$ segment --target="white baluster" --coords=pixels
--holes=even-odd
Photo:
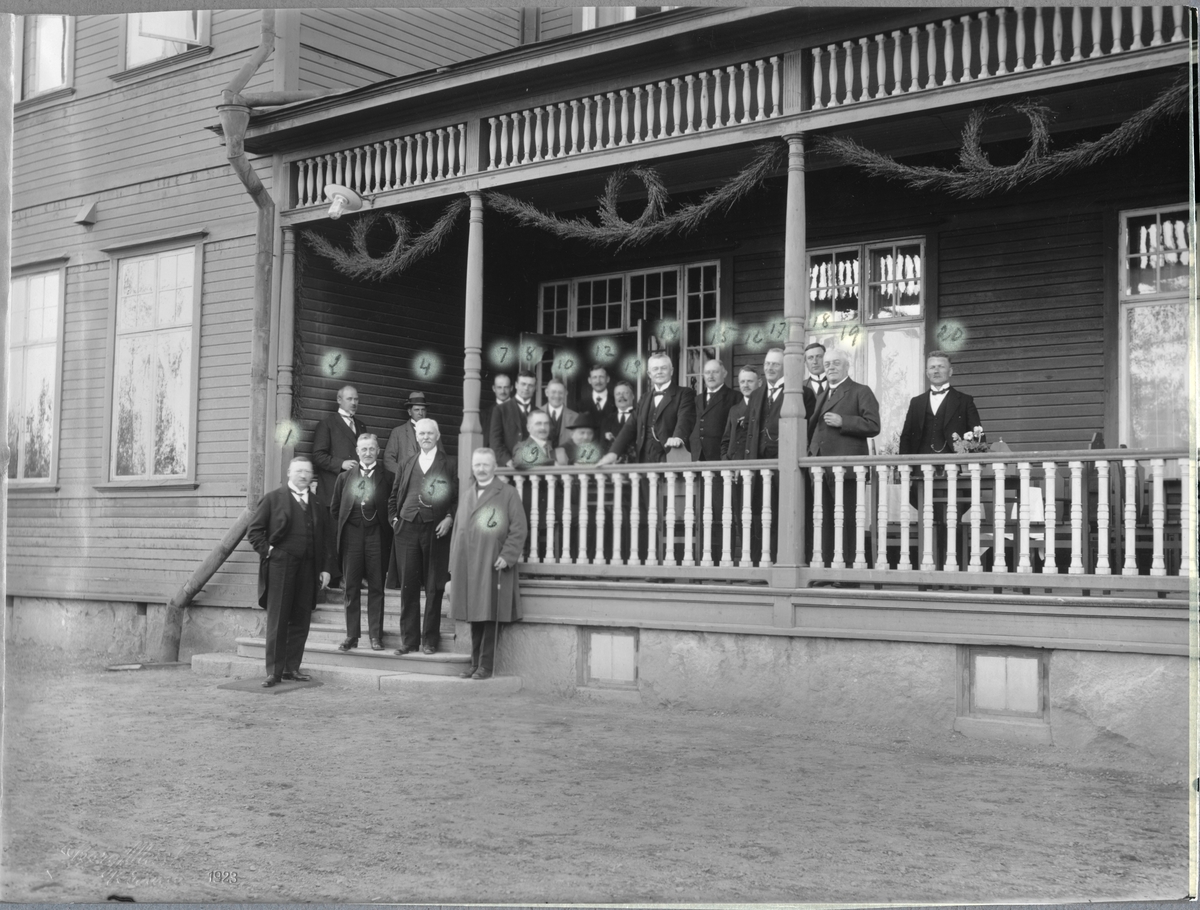
[[[513,478],[517,494],[523,503],[529,502],[525,494],[525,486],[526,478],[522,475],[515,475]],[[523,556],[519,558],[523,560]]]
[[[1052,39],[1054,54],[1050,65],[1057,65],[1064,62],[1063,54],[1064,36],[1064,30],[1062,16],[1062,8],[1056,6],[1054,9],[1054,17],[1052,27]]]
[[[1151,481],[1151,520],[1153,540],[1152,558],[1150,576],[1163,576],[1167,575],[1164,556],[1164,535],[1166,512],[1164,489],[1164,459],[1150,459]]]
[[[705,131],[710,129],[711,125],[709,121],[710,97],[710,91],[708,82],[709,76],[707,71],[703,71],[699,74],[700,84],[700,121],[698,127],[698,131]]]
[[[1031,472],[1031,463],[1027,462],[1018,462],[1019,484],[1018,517],[1018,560],[1016,569],[1017,573],[1032,573],[1032,565],[1030,557],[1030,524],[1031,520],[1030,503],[1031,492],[1030,488]]]
[[[556,494],[558,483],[558,475],[546,474],[547,488],[545,519],[546,544],[545,549],[544,562],[550,564],[556,564],[558,560],[557,555],[558,551],[555,546],[556,528]]]
[[[774,117],[782,115],[781,91],[781,74],[780,57],[776,56],[771,56],[770,61],[772,68],[772,104],[769,116]]]
[[[937,86],[936,73],[937,56],[936,37],[936,23],[927,23],[926,28],[927,35],[926,52],[926,80],[922,87],[927,89]]]
[[[396,189],[399,176],[399,165],[398,154],[399,142],[396,140],[385,140],[385,181],[387,189]]]
[[[641,565],[640,552],[640,517],[641,513],[640,504],[641,475],[637,473],[630,473],[631,490],[630,533],[631,539],[629,565]]]
[[[739,566],[749,567],[753,565],[753,559],[751,548],[753,521],[752,499],[753,481],[754,473],[748,469],[741,472],[743,488],[742,535],[742,550]]]
[[[979,71],[978,78],[986,78],[991,76],[990,61],[990,49],[989,13],[985,11],[978,14],[980,29],[979,45],[980,49]]]
[[[449,131],[440,127],[437,133],[437,154],[435,164],[437,175],[440,179],[448,178],[451,174],[451,163],[452,155],[450,150]]]
[[[617,146],[617,125],[616,92],[607,92],[608,106],[607,131],[608,136],[608,140],[605,147],[610,149]]]
[[[554,104],[547,106],[546,159],[553,159],[561,156],[557,148],[558,140],[558,112]]]
[[[702,474],[703,488],[703,504],[701,520],[702,545],[700,566],[709,567],[714,565],[712,550],[713,513],[712,504],[714,473],[710,470],[703,470]],[[727,523],[725,529],[725,537],[730,536],[731,528]],[[724,499],[728,500],[730,495],[726,486]]]
[[[604,565],[608,562],[604,554],[604,545],[606,522],[606,517],[604,505],[605,501],[605,492],[606,474],[596,472],[593,476],[596,484],[596,497],[597,501],[595,517],[595,537],[592,562],[593,565]],[[617,520],[614,515],[614,525]]]
[[[934,498],[933,483],[934,467],[930,464],[922,464],[920,468],[923,480],[922,537],[922,553],[920,567],[922,571],[936,571],[934,525]]]
[[[998,462],[991,465],[994,477],[993,518],[993,549],[994,553],[993,572],[1008,572],[1005,538],[1006,517],[1005,512],[1005,464]]]
[[[741,65],[742,75],[742,116],[739,123],[747,123],[751,121],[752,85],[750,72],[750,63],[746,62]]]
[[[684,507],[683,566],[695,566],[695,510],[694,506],[695,484],[695,471],[683,471],[685,502]]]
[[[1110,12],[1110,20],[1112,35],[1112,46],[1109,53],[1115,54],[1124,51],[1123,19],[1122,12],[1122,8],[1118,6],[1113,6]]]
[[[1184,32],[1183,28],[1184,14],[1184,5],[1172,5],[1173,33],[1171,39],[1172,42],[1184,41]]]
[[[689,74],[685,78],[686,87],[685,92],[686,96],[685,111],[685,123],[683,133],[688,134],[694,132],[695,106],[696,99],[695,94],[695,80],[694,76]]]
[[[1071,31],[1072,35],[1072,48],[1073,52],[1069,62],[1076,62],[1083,59],[1082,48],[1082,8],[1075,5],[1072,9]]]
[[[900,535],[899,554],[897,566],[897,571],[911,571],[913,567],[911,560],[911,541],[910,522],[912,517],[910,513],[911,506],[910,502],[912,467],[908,464],[899,465],[900,485]]]
[[[756,61],[757,73],[757,81],[756,88],[758,112],[754,119],[758,121],[767,119],[766,92],[766,87],[765,70],[766,62],[763,58]]]
[[[671,80],[673,89],[672,106],[673,130],[671,136],[679,136],[683,134],[682,123],[682,84],[680,78],[676,77]]]
[[[647,508],[648,515],[647,532],[647,546],[648,552],[646,561],[648,565],[659,565],[658,550],[658,473],[651,470],[648,474],[649,486]]]
[[[1009,73],[1007,59],[1008,47],[1007,18],[1008,10],[1000,7],[996,10],[997,22],[997,75],[1005,75]]]
[[[531,110],[526,110],[522,112],[523,123],[522,138],[522,152],[520,160],[522,164],[527,164],[533,162],[533,132],[532,128],[533,114]]]
[[[658,84],[660,94],[659,105],[659,118],[658,131],[655,137],[661,139],[668,136],[668,118],[669,114],[667,85],[667,81],[660,81]],[[732,85],[732,75],[731,77],[731,87]],[[730,67],[731,72],[734,68]]]
[[[530,493],[529,540],[529,555],[527,561],[535,564],[541,561],[539,551],[539,529],[540,493],[541,477],[536,474],[529,475]]]
[[[354,162],[353,181],[350,187],[360,193],[364,194],[368,193],[366,163],[367,150],[362,147],[354,148]]]
[[[829,75],[830,73],[830,98],[827,106],[832,107],[839,105],[840,83],[840,69],[836,64],[837,44],[832,44],[827,47],[830,55]]]
[[[734,566],[732,546],[733,532],[732,492],[735,472],[724,470],[720,473],[723,480],[723,487],[726,493],[723,497],[722,520],[724,529],[722,551],[719,564],[723,567]],[[743,523],[742,532],[744,540],[749,538],[749,526]],[[748,501],[749,491],[744,490],[744,496]]]
[[[1035,57],[1032,69],[1037,69],[1045,66],[1044,57],[1044,43],[1045,39],[1044,16],[1044,10],[1040,7],[1033,7],[1034,21],[1034,34],[1033,38]]]
[[[872,98],[869,88],[870,76],[870,68],[868,42],[869,38],[863,37],[858,40],[860,48],[859,58],[860,62],[859,70],[860,88],[857,100],[862,101]],[[877,36],[880,40],[883,36]]]
[[[624,523],[623,500],[624,474],[615,472],[612,476],[613,490],[612,556],[611,564],[620,566],[625,564],[622,546],[625,528]]]
[[[845,88],[844,103],[852,103],[855,99],[853,88],[854,82],[853,59],[853,42],[848,40],[841,43],[844,55],[843,66],[843,80]]]
[[[866,478],[869,467],[855,464],[854,469],[856,481],[855,543],[855,553],[852,567],[856,569],[864,569],[868,568],[866,556],[865,539],[867,520],[866,512],[867,508]]]
[[[902,42],[903,31],[895,29],[891,34],[893,39],[892,72],[893,83],[890,95],[895,96],[903,93],[903,65]],[[880,80],[878,97],[884,95],[884,81],[886,73]],[[881,40],[880,47],[882,52],[883,43]]]
[[[430,130],[425,133],[426,141],[426,182],[431,181],[435,179],[435,136],[434,131]]]
[[[634,96],[633,136],[631,142],[638,143],[642,141],[643,133],[643,113],[642,96],[643,90],[641,86],[635,86],[633,90]],[[645,133],[649,136],[649,132],[648,128]]]
[[[573,523],[573,500],[572,489],[574,485],[574,475],[562,474],[563,500],[561,534],[560,562],[565,565],[572,563],[570,547],[570,540]]]
[[[1102,8],[1099,6],[1093,6],[1091,20],[1091,33],[1092,47],[1088,57],[1090,59],[1097,58],[1102,55],[1102,48],[1101,44],[1102,36]]]
[[[1122,570],[1122,575],[1132,575],[1137,574],[1136,556],[1136,523],[1137,519],[1136,500],[1136,461],[1132,459],[1123,459],[1122,464],[1124,469],[1125,479],[1124,512],[1124,560]]]
[[[977,462],[973,462],[968,465],[968,469],[971,476],[971,504],[968,515],[971,527],[971,554],[968,564],[968,573],[982,573],[981,550],[981,529],[983,508],[982,503],[981,480],[982,465]]]
[[[770,550],[771,536],[771,530],[774,518],[771,507],[773,474],[772,469],[766,468],[760,470],[763,491],[761,549],[759,567],[763,568],[772,566],[772,559]]]
[[[458,133],[458,149],[459,175],[466,174],[466,124],[459,124]]]
[[[724,106],[725,94],[722,87],[721,78],[722,72],[719,68],[711,71],[713,79],[712,95],[714,112],[713,115],[713,124],[714,128],[720,127],[724,125]]]
[[[1163,43],[1162,26],[1163,22],[1163,7],[1156,5],[1151,7],[1152,35],[1150,46],[1153,47],[1161,46]]]
[[[1098,496],[1096,574],[1107,575],[1112,573],[1109,561],[1110,539],[1110,509],[1109,498],[1110,494],[1109,465],[1108,460],[1096,461]]]
[[[819,110],[824,106],[822,101],[823,81],[822,48],[816,47],[812,49],[813,59],[812,84],[813,93],[812,110]],[[718,90],[717,97],[718,115],[717,119],[719,123],[720,94]]]
[[[813,523],[813,556],[811,565],[820,568],[825,566],[823,547],[823,497],[824,467],[815,465],[811,470],[813,481],[813,488],[814,492],[812,505]],[[749,490],[745,490],[744,496],[749,497]],[[744,529],[743,534],[748,532]]]
[[[505,168],[508,166],[509,136],[509,116],[507,114],[499,116],[501,130],[499,148],[500,146],[500,153],[497,162],[497,168]],[[409,137],[405,137],[406,148],[408,148],[410,156],[408,160],[409,166],[406,172],[411,178],[411,149],[409,146]]]
[[[382,143],[373,143],[374,150],[373,171],[372,175],[373,181],[373,191],[377,193],[381,191],[385,188],[383,175],[384,161],[384,148]]]
[[[1191,494],[1195,489],[1190,480],[1190,464],[1187,458],[1178,459],[1181,481],[1180,522],[1180,563],[1178,577],[1189,577],[1191,572],[1191,549],[1196,543],[1195,538],[1191,536],[1193,532],[1192,525],[1192,518],[1193,512],[1190,504]]]
[[[591,526],[590,511],[588,492],[590,475],[582,473],[576,476],[579,488],[579,505],[576,516],[577,532],[575,564],[579,565],[588,564],[588,548],[587,544],[588,532]]]
[[[629,103],[629,89],[622,89],[620,92],[621,103],[620,120],[620,133],[618,145],[625,145],[629,143],[630,112]]]
[[[1044,472],[1044,490],[1043,497],[1045,505],[1044,521],[1045,535],[1045,555],[1043,573],[1057,574],[1058,570],[1056,526],[1057,522],[1056,479],[1057,463],[1052,461],[1046,461],[1041,464]]]
[[[665,528],[664,565],[678,565],[675,553],[676,509],[676,497],[675,490],[677,473],[669,470],[665,474],[666,482],[665,513],[664,520]]]
[[[309,164],[308,160],[298,161],[296,168],[296,188],[295,193],[297,202],[297,206],[302,207],[309,204],[310,193],[306,188],[308,181]]]
[[[1082,558],[1083,546],[1083,486],[1082,479],[1083,463],[1079,461],[1068,462],[1071,473],[1071,561],[1067,574],[1085,574],[1085,569]],[[1098,551],[1105,551],[1108,543],[1098,535]]]
[[[582,151],[590,151],[592,148],[592,114],[591,112],[592,100],[589,96],[581,100],[584,106],[583,123],[583,140]]]
[[[955,47],[953,39],[953,20],[947,19],[943,21],[944,30],[943,43],[943,61],[945,72],[942,85],[946,86],[954,84],[953,70],[955,65]]]
[[[1145,45],[1142,38],[1143,22],[1143,9],[1140,5],[1136,5],[1131,8],[1131,20],[1132,28],[1131,45],[1130,50],[1136,50],[1143,49]]]
[[[885,492],[890,477],[891,467],[886,465],[876,465],[877,493],[877,506],[875,540],[876,546],[875,569],[889,569],[889,564],[887,556],[888,498]],[[815,495],[820,495],[820,491],[814,491]]]
[[[1026,53],[1025,7],[1018,7],[1014,10],[1016,18],[1016,23],[1014,41],[1015,46],[1016,60],[1013,72],[1024,72],[1027,68],[1025,63]]]
[[[599,149],[611,147],[612,139],[612,130],[609,131],[609,142],[607,146],[604,140],[606,123],[604,103],[604,96],[599,94],[593,97],[596,103],[595,117],[596,119],[594,130],[595,134],[595,148]]]
[[[586,150],[587,147],[581,146],[581,126],[580,103],[579,99],[570,101],[571,109],[571,153],[576,154]]]
[[[844,493],[845,468],[839,464],[832,467],[834,482],[834,498],[833,521],[834,535],[832,561],[832,568],[842,569],[846,568],[846,557],[843,538],[845,522]]]
[[[959,18],[962,25],[961,54],[962,60],[962,72],[958,82],[963,83],[972,81],[972,75],[973,47],[971,41],[971,28],[972,16],[968,15]]]
[[[947,545],[943,572],[958,572],[957,540],[959,519],[957,504],[957,482],[959,470],[959,465],[950,464],[946,466],[947,480],[947,500],[946,509]]]
[[[912,92],[920,89],[919,76],[920,59],[918,42],[920,31],[917,26],[913,26],[908,29],[910,38],[909,59],[910,74],[906,92]]]

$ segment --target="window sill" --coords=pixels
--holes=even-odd
[[[110,481],[93,485],[93,489],[103,492],[143,492],[166,491],[176,492],[196,490],[199,484],[193,480],[179,479],[168,479],[154,480],[139,479],[126,481]]]
[[[125,69],[109,76],[112,81],[119,83],[135,80],[196,62],[212,54],[213,50],[212,45],[202,45],[181,53]]]
[[[16,495],[22,496],[55,494],[60,490],[60,486],[56,483],[48,481],[36,482],[9,479],[8,492],[9,496]]]
[[[74,86],[65,86],[34,95],[16,102],[13,108],[13,118],[19,117],[24,113],[39,109],[72,99],[75,93]]]
[[[970,738],[1013,741],[1049,745],[1053,743],[1050,725],[1043,719],[1012,716],[986,716],[972,715],[957,717],[954,723],[954,730]]]

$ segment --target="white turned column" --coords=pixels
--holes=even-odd
[[[1045,542],[1046,552],[1043,573],[1050,569],[1052,574],[1058,574],[1057,544],[1056,533],[1057,520],[1056,481],[1057,463],[1052,461],[1047,461],[1042,463],[1044,474],[1045,530]]]
[[[666,484],[664,527],[664,552],[663,565],[677,565],[675,553],[676,497],[675,490],[677,473],[669,470],[665,475]]]
[[[813,57],[812,84],[813,96],[811,109],[818,110],[823,107],[822,95],[824,86],[824,79],[822,57],[822,48],[816,46],[812,51]],[[717,104],[717,123],[720,124],[720,92],[718,83],[718,90],[716,94]]]
[[[626,145],[629,141],[630,114],[629,99],[629,89],[622,89],[620,92],[620,133],[618,145]]]
[[[695,531],[695,513],[694,506],[695,484],[695,471],[683,471],[685,502],[684,507],[683,566],[696,566],[696,561],[694,557]]]
[[[903,69],[902,37],[903,31],[895,30],[891,33],[893,41],[892,68],[893,72],[893,85],[890,95],[895,96],[903,93],[902,83]],[[886,94],[882,80],[880,86],[880,95]],[[882,49],[882,40],[880,44]]]
[[[977,462],[968,463],[968,469],[971,476],[971,504],[968,515],[971,527],[971,553],[968,565],[968,573],[982,573],[981,548],[982,500],[981,479],[982,465]]]
[[[635,86],[633,90],[634,99],[633,104],[633,134],[631,139],[631,143],[640,143],[643,139],[643,105],[642,98],[643,88],[640,86]]]
[[[572,489],[574,485],[574,475],[564,474],[562,478],[563,488],[563,506],[562,513],[560,563],[569,564],[573,563],[570,547],[570,540],[573,523],[573,502]]]
[[[725,125],[724,119],[724,108],[725,94],[723,90],[721,80],[722,72],[719,68],[712,70],[713,84],[714,127],[720,127]]]
[[[496,158],[496,168],[504,168],[508,166],[509,132],[509,119],[507,114],[500,116],[500,131],[499,152]],[[412,171],[411,165],[412,155],[410,137],[405,137],[406,153],[406,173],[405,184],[410,183]]]
[[[1151,7],[1152,31],[1152,36],[1150,46],[1154,47],[1163,45],[1162,25],[1163,27],[1163,7],[1156,5]]]
[[[582,129],[583,134],[581,150],[586,152],[592,150],[592,99],[586,96],[582,101],[584,107]]]
[[[547,110],[546,143],[546,159],[554,159],[560,157],[560,153],[558,147],[558,108],[554,105],[548,105]]]
[[[1123,459],[1122,463],[1125,478],[1123,515],[1124,535],[1124,557],[1122,569],[1122,575],[1132,575],[1137,574],[1136,558],[1136,522],[1137,518],[1136,505],[1136,461],[1132,459]]]
[[[593,551],[593,556],[591,561],[593,565],[604,565],[608,562],[604,554],[604,541],[606,525],[605,505],[605,493],[606,475],[602,473],[597,473],[593,475],[596,485],[596,496],[595,537]]]
[[[579,505],[576,516],[577,534],[575,564],[582,565],[588,563],[588,532],[592,525],[588,498],[589,480],[589,474],[580,474],[576,476],[579,489]]]
[[[827,106],[833,107],[839,105],[840,83],[840,69],[837,65],[837,44],[831,44],[827,47],[830,57],[829,71],[830,79],[830,98]]]
[[[647,523],[647,565],[659,565],[658,550],[659,538],[658,533],[658,484],[659,478],[657,472],[652,471],[647,475],[649,483],[647,509],[648,518]]]
[[[667,83],[665,80],[658,83],[660,95],[659,106],[659,121],[657,138],[665,138],[668,134],[668,115],[669,117]]]
[[[515,487],[519,497],[523,503],[529,503],[525,491],[526,478],[522,475],[514,475],[513,480]],[[522,553],[520,561],[527,561]]]
[[[1073,6],[1072,11],[1071,31],[1072,33],[1072,54],[1070,61],[1075,62],[1083,59],[1082,46],[1082,8],[1078,6]]]
[[[972,78],[971,70],[973,65],[973,48],[971,40],[971,30],[972,16],[967,15],[959,18],[962,25],[961,51],[962,61],[962,73],[958,81],[962,83],[970,82]]]
[[[770,117],[776,117],[782,115],[781,86],[782,81],[781,64],[781,58],[777,56],[771,56],[770,61],[772,68],[772,103]]]
[[[767,119],[766,96],[767,91],[766,86],[765,67],[767,62],[763,59],[758,59],[755,64],[757,71],[757,77],[756,88],[758,112],[754,119],[758,121]]]
[[[631,539],[629,565],[641,565],[640,552],[640,518],[641,514],[640,501],[641,475],[634,472],[629,474],[631,489],[631,504],[629,529]]]
[[[1122,8],[1118,6],[1113,6],[1110,11],[1110,22],[1112,34],[1112,45],[1110,53],[1115,54],[1124,51],[1123,19],[1122,12]]]
[[[953,19],[947,19],[942,22],[944,30],[942,51],[943,57],[944,77],[941,85],[946,86],[954,84],[953,72],[955,61],[955,48],[953,38]]]
[[[714,475],[711,470],[702,470],[703,490],[702,529],[702,545],[700,566],[709,567],[714,565],[712,550],[712,537],[713,515],[712,503]],[[728,486],[724,486],[724,500],[728,500],[730,496]],[[729,524],[724,524],[725,536],[730,536],[731,530]]]
[[[607,118],[607,134],[608,138],[604,147],[610,149],[618,146],[617,135],[618,128],[617,119],[616,92],[608,92],[606,95],[608,101]],[[677,93],[678,91],[678,79],[676,79]]]
[[[1164,490],[1164,459],[1158,458],[1150,460],[1152,498],[1151,503],[1151,517],[1153,540],[1152,560],[1150,574],[1157,576],[1167,575],[1164,554],[1164,531],[1166,512]]]
[[[546,541],[544,562],[548,564],[558,564],[558,549],[556,545],[556,517],[557,491],[559,476],[554,474],[546,474],[547,488],[545,518],[545,533]]]
[[[1044,68],[1044,43],[1045,39],[1044,16],[1044,9],[1036,6],[1032,8],[1034,19],[1034,31],[1033,35],[1034,51],[1034,62],[1031,69]]]
[[[671,136],[679,136],[683,134],[682,123],[682,96],[681,81],[677,76],[671,80],[672,88],[672,103],[671,107],[673,128]]]
[[[842,46],[844,55],[843,62],[843,80],[845,89],[844,98],[844,103],[851,103],[856,99],[853,90],[854,79],[853,60],[853,42],[848,40],[842,42]]]
[[[869,45],[870,38],[862,37],[858,40],[859,46],[859,70],[860,90],[856,100],[863,101],[872,97],[869,90],[870,74]],[[877,36],[881,44],[883,36]]]
[[[698,127],[699,132],[708,130],[711,126],[709,119],[710,102],[711,102],[709,85],[708,83],[709,75],[707,71],[703,71],[699,74],[700,82],[700,121]]]
[[[536,162],[543,160],[542,151],[544,132],[544,128],[541,114],[543,110],[540,106],[533,109],[534,137],[532,141],[532,152],[531,161]]]
[[[742,537],[742,552],[740,558],[739,565],[747,567],[753,565],[752,542],[753,516],[752,501],[752,490],[754,483],[754,472],[750,470],[743,470],[741,474],[743,486]]]
[[[1190,479],[1190,463],[1187,457],[1178,460],[1181,481],[1180,524],[1180,564],[1178,573],[1179,577],[1189,577],[1192,567],[1191,552],[1196,543],[1193,533],[1192,520],[1193,512],[1192,497],[1195,492],[1195,488]]]
[[[772,566],[772,560],[770,550],[770,541],[773,516],[771,506],[771,498],[773,477],[772,470],[764,467],[760,472],[763,488],[763,498],[761,548],[759,567],[766,568]]]
[[[875,569],[888,569],[887,548],[888,506],[886,493],[886,480],[890,480],[890,466],[884,465],[877,465],[876,470],[877,488],[878,494],[877,499],[875,541],[876,548]]]
[[[926,28],[927,37],[926,48],[926,80],[922,88],[927,89],[937,86],[936,73],[937,56],[936,43],[936,23],[927,23]]]
[[[932,464],[924,464],[919,467],[922,473],[923,495],[922,522],[922,553],[920,567],[922,571],[932,571],[936,570],[934,531],[934,513],[933,490],[934,468]]]
[[[1032,573],[1032,568],[1030,553],[1031,522],[1030,501],[1031,462],[1019,462],[1018,467],[1019,480],[1018,531],[1018,560],[1016,569],[1017,573]]]
[[[919,51],[919,38],[920,30],[917,26],[913,26],[908,29],[910,39],[909,56],[909,65],[910,73],[906,92],[916,91],[920,88],[919,77],[920,56]]]
[[[1088,56],[1089,59],[1101,57],[1102,53],[1101,41],[1102,37],[1102,14],[1100,6],[1093,6],[1091,18],[1091,37],[1092,45],[1091,50]]]
[[[823,499],[824,467],[815,465],[811,470],[814,491],[812,507],[813,527],[812,565],[818,567],[825,567],[825,561],[823,547]]]
[[[722,516],[724,530],[720,563],[721,567],[730,567],[734,565],[732,546],[733,529],[732,495],[728,493],[723,496]],[[750,489],[743,484],[743,499],[742,536],[744,545],[748,547],[750,527],[747,521],[747,505],[750,499]],[[731,491],[735,472],[724,469],[721,473],[725,490]],[[748,559],[742,564],[749,565]]]
[[[425,149],[426,155],[425,182],[432,182],[435,178],[435,133],[431,130],[425,133],[426,140]]]
[[[1172,42],[1183,41],[1185,36],[1183,28],[1184,14],[1184,5],[1172,5],[1172,9],[1173,33],[1171,39]]]
[[[947,479],[947,498],[946,513],[947,535],[947,548],[943,572],[958,572],[957,538],[958,534],[957,483],[959,466],[955,464],[946,465]]]
[[[1107,575],[1112,573],[1109,559],[1110,539],[1110,496],[1109,461],[1096,461],[1098,496],[1096,574]]]
[[[989,13],[986,11],[978,13],[980,29],[979,44],[979,71],[978,78],[986,78],[991,75],[990,62],[990,52]]]
[[[460,489],[469,490],[473,481],[469,454],[484,444],[479,412],[482,368],[482,345],[484,274],[483,200],[481,194],[474,192],[468,194],[470,202],[464,305],[464,340],[463,411],[458,447],[468,456],[458,458],[458,476]]]
[[[1057,65],[1065,62],[1062,54],[1063,46],[1064,33],[1061,7],[1054,7],[1054,15],[1052,27],[1052,41],[1054,54],[1051,61],[1051,65]]]
[[[868,565],[866,557],[865,539],[867,520],[867,503],[866,480],[868,466],[855,465],[853,469],[855,473],[855,480],[857,489],[855,521],[855,550],[853,568],[858,569],[866,569]]]
[[[1069,466],[1071,473],[1071,524],[1072,530],[1071,561],[1067,574],[1084,574],[1085,570],[1082,557],[1083,545],[1083,484],[1082,479],[1083,463],[1079,461],[1070,461]],[[1102,537],[1098,537],[1098,552],[1106,549],[1107,543]]]
[[[571,128],[570,132],[571,140],[571,154],[577,154],[585,150],[581,146],[581,126],[580,103],[579,99],[570,101],[571,113],[570,117],[571,123]]]
[[[996,10],[997,22],[997,75],[1005,75],[1009,73],[1007,60],[1008,48],[1007,15],[1009,11],[1005,8],[1000,8]]]
[[[624,474],[615,472],[612,476],[613,490],[612,554],[611,564],[620,566],[626,563],[623,554],[623,542],[626,528],[623,519],[623,510]]]
[[[1008,568],[1004,534],[1006,525],[1005,504],[1005,466],[1002,462],[992,463],[994,482],[993,541],[994,560],[993,565],[993,572],[1007,572]]]
[[[1027,68],[1025,62],[1027,48],[1025,22],[1025,7],[1017,7],[1014,11],[1016,19],[1014,42],[1016,58],[1013,72],[1024,72]]]
[[[281,257],[277,355],[276,364],[276,392],[275,411],[278,420],[289,420],[293,414],[294,388],[294,334],[296,303],[296,248],[295,227],[285,224],[282,228],[282,253]],[[291,432],[282,440],[273,434],[269,438],[279,444],[279,475],[268,471],[266,476],[271,479],[285,478],[298,439]]]
[[[540,522],[539,517],[541,476],[532,473],[529,477],[530,492],[529,543],[529,555],[527,561],[531,563],[541,563],[539,540]]]
[[[1141,49],[1145,46],[1142,39],[1143,15],[1143,8],[1139,5],[1134,5],[1131,9],[1131,22],[1132,26],[1131,45],[1130,50],[1137,50]]]
[[[911,546],[910,532],[911,508],[910,500],[912,467],[907,464],[899,465],[900,484],[900,521],[899,552],[897,571],[911,571],[913,567],[910,554]]]
[[[843,539],[845,519],[844,496],[845,467],[836,464],[832,469],[834,484],[834,495],[833,524],[834,534],[832,560],[832,568],[842,569],[846,567],[846,562]]]

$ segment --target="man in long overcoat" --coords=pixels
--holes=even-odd
[[[452,614],[456,620],[470,622],[472,635],[472,656],[470,669],[462,674],[463,678],[488,679],[493,673],[498,624],[517,621],[520,617],[519,587],[516,567],[528,536],[528,525],[520,497],[512,485],[500,482],[495,476],[496,456],[491,448],[479,448],[472,454],[472,472],[476,481],[460,495],[451,546],[450,561]]]

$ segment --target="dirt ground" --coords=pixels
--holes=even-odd
[[[177,669],[114,674],[94,666],[70,668],[10,653],[7,668],[3,773],[3,901],[96,901],[118,893],[144,901],[337,901],[581,903],[1052,901],[1183,898],[1187,891],[1186,768],[1149,770],[1127,751],[1066,752],[1058,748],[975,741],[949,733],[938,741],[912,741],[898,733],[841,726],[814,728],[771,716],[653,709],[528,694],[480,698],[398,695],[325,686],[275,696],[219,689],[220,680]]]

